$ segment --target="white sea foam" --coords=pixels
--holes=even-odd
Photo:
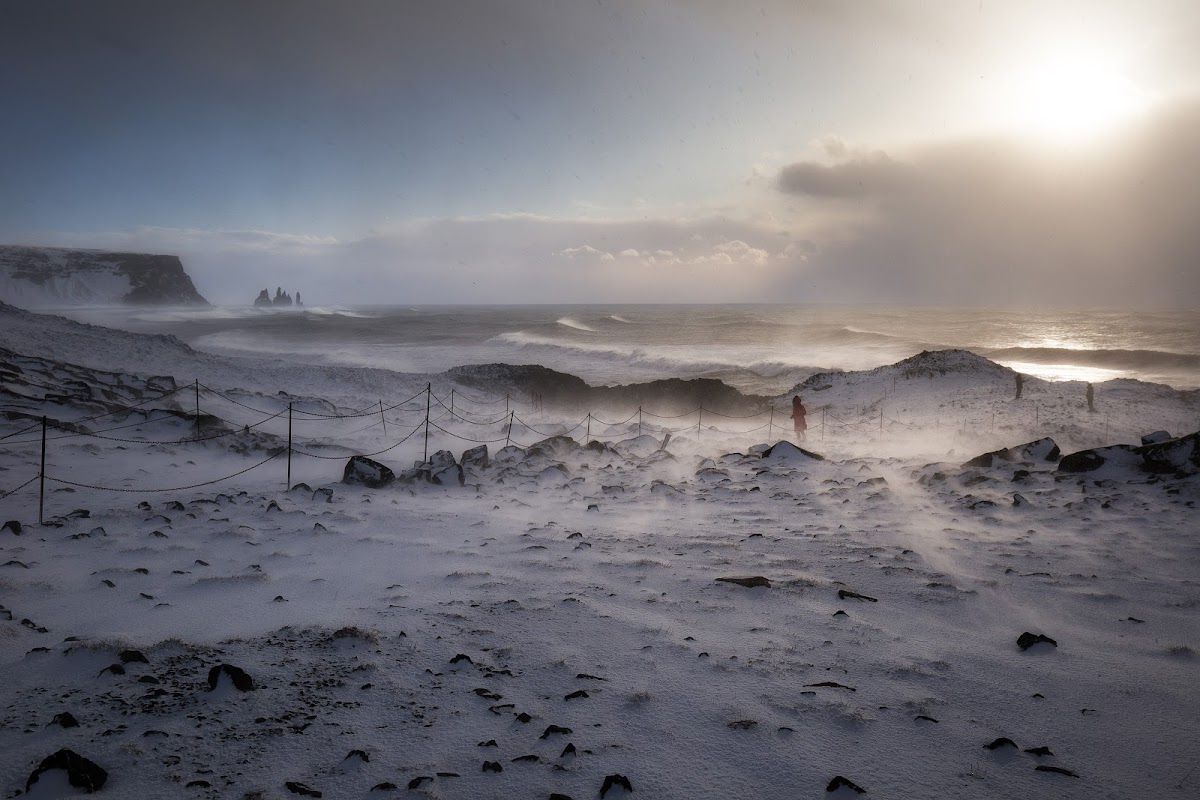
[[[589,332],[595,332],[595,329],[577,321],[569,317],[563,317],[556,320],[557,324],[578,330]]]

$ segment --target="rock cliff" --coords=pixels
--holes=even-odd
[[[0,299],[18,306],[31,307],[82,305],[210,305],[196,289],[177,256],[40,247],[0,245]]]

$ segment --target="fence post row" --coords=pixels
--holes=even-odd
[[[386,439],[387,434],[386,427],[386,419],[384,415],[384,411],[382,401],[381,399],[379,403],[380,407],[380,412],[384,438]]]
[[[699,442],[701,435],[701,428],[703,409],[702,404],[698,411],[697,434],[697,441]]]
[[[590,431],[592,416],[590,411],[586,418],[587,426],[587,430],[585,438],[585,445],[590,443],[591,439],[590,435]]]
[[[510,418],[509,423],[507,427],[507,431],[505,443],[505,447],[508,447],[510,445],[512,428],[515,415],[515,412],[510,412]]]
[[[199,389],[198,378],[194,381],[195,399],[195,437],[198,441],[200,437],[200,417],[199,394]]]

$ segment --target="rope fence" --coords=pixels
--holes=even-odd
[[[470,444],[529,445],[514,438],[514,433],[523,430],[540,437],[564,436],[574,439],[582,428],[585,443],[635,432],[665,436],[694,431],[698,443],[706,434],[727,439],[766,432],[768,439],[792,433],[790,424],[775,422],[776,408],[748,414],[731,414],[701,406],[682,413],[662,414],[639,407],[622,421],[607,421],[590,412],[571,427],[534,425],[516,414],[511,394],[482,401],[453,389],[443,398],[433,393],[431,384],[400,402],[387,406],[382,399],[365,409],[342,413],[325,413],[296,408],[296,400],[276,412],[258,408],[196,381],[150,398],[75,421],[40,420],[0,438],[0,447],[41,443],[41,456],[39,473],[14,488],[0,491],[3,500],[39,481],[39,523],[44,520],[45,482],[105,492],[152,493],[183,491],[216,484],[244,475],[286,455],[287,469],[286,487],[291,485],[291,455],[317,460],[342,461],[353,455],[373,457],[395,450],[420,434],[424,435],[423,461],[428,461],[430,431]],[[259,429],[287,415],[287,445],[282,447],[282,434],[262,433],[281,442],[265,459],[225,476],[181,486],[140,488],[107,486],[74,481],[60,474],[46,474],[47,443],[78,439],[152,446],[201,444]],[[809,437],[819,436],[821,442],[840,431],[881,439],[888,430],[931,432],[928,428],[887,415],[880,400],[858,408],[859,417],[874,415],[866,420],[850,420],[835,416],[827,405],[809,411],[809,419],[821,418],[808,431]],[[169,421],[186,423],[188,412],[178,408],[146,409],[146,405],[169,398],[190,387],[194,396],[194,436],[171,439],[141,439],[107,434]],[[297,447],[293,434],[293,422],[333,424],[347,420],[375,419],[369,424],[323,438],[330,445],[309,436],[307,448]],[[208,412],[201,414],[200,397],[202,393],[262,417],[252,422],[236,422]],[[335,443],[382,427],[383,447],[366,452]],[[122,414],[142,413],[143,419],[93,431],[76,429],[84,423]],[[733,430],[704,421],[707,414],[710,420],[751,421],[766,419],[762,424]],[[227,429],[201,435],[202,420],[221,422]],[[987,427],[974,418],[956,420],[962,431]],[[540,395],[531,392],[530,412],[537,414],[543,409]],[[462,408],[462,401],[497,408],[489,413]],[[345,451],[334,456],[311,451],[313,447],[331,446]],[[694,417],[696,422],[669,428],[660,424]],[[41,427],[40,438],[19,438]],[[935,430],[939,430],[944,415],[934,416]],[[992,408],[990,426],[995,429],[996,411]],[[1034,419],[1040,423],[1040,406],[1034,408]],[[504,402],[505,414],[497,416],[499,403]],[[416,419],[401,420],[402,415],[421,415]],[[442,413],[432,416],[435,403]],[[1105,436],[1110,421],[1105,417]]]

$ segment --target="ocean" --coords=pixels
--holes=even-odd
[[[288,310],[229,307],[204,310],[158,309],[95,309],[70,311],[76,319],[138,331],[174,334],[198,349],[227,354],[271,355],[299,362],[379,367],[411,373],[437,373],[454,366],[485,363],[537,364],[582,377],[594,385],[613,385],[665,378],[715,377],[746,393],[779,395],[817,371],[869,369],[895,362],[924,350],[963,348],[1037,378],[1099,382],[1117,378],[1133,378],[1189,389],[1200,388],[1200,316],[1191,310],[1129,311],[1026,311],[866,306],[729,305],[318,307]]]

